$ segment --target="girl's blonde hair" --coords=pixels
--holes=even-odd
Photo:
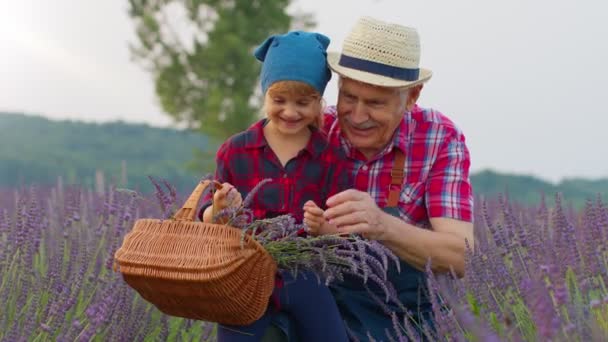
[[[271,97],[276,96],[304,96],[313,98],[318,104],[318,114],[316,120],[312,123],[316,128],[323,129],[323,115],[322,111],[323,105],[323,100],[321,94],[311,86],[305,83],[299,81],[287,80],[285,81],[279,81],[274,83],[268,88],[267,95]]]

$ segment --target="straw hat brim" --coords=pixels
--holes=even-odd
[[[420,68],[419,76],[418,80],[412,81],[408,81],[396,79],[363,71],[350,68],[339,65],[340,53],[336,52],[328,52],[327,60],[330,68],[339,75],[362,82],[379,86],[388,87],[409,87],[423,83],[429,80],[432,75],[432,71],[424,68]]]

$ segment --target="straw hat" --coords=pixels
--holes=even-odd
[[[408,87],[425,82],[431,78],[432,74],[431,70],[419,68],[420,50],[419,36],[416,29],[396,24],[392,24],[368,17],[361,17],[344,41],[341,53],[335,52],[328,52],[328,63],[331,69],[342,76],[370,84],[387,87]]]

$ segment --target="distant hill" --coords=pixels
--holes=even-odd
[[[204,162],[199,160],[200,170],[195,173],[194,168],[188,169],[188,164],[196,164],[192,154],[198,149],[203,153],[215,150],[206,137],[197,133],[119,122],[100,124],[69,121],[52,121],[41,117],[7,113],[0,113],[0,187],[11,187],[16,185],[35,183],[55,183],[60,175],[65,183],[76,183],[89,186],[95,186],[96,174],[103,173],[106,185],[110,183],[141,189],[149,189],[150,183],[146,176],[164,177],[180,188],[191,187],[206,172]],[[212,165],[206,165],[208,171]]]
[[[65,183],[75,183],[94,187],[99,176],[103,173],[105,182],[142,190],[150,190],[148,175],[165,178],[181,190],[190,190],[200,177],[213,170],[213,154],[217,148],[217,143],[213,144],[206,137],[199,133],[120,122],[99,124],[70,121],[52,121],[42,117],[11,113],[0,113],[0,188],[35,183],[55,183],[60,175]],[[539,203],[540,193],[545,193],[548,201],[552,204],[555,193],[561,192],[567,201],[579,206],[588,198],[594,198],[599,194],[608,194],[608,179],[591,180],[583,179],[569,179],[556,184],[531,176],[502,173],[486,170],[472,174],[471,178],[476,195],[489,196],[505,193],[512,199],[526,203]],[[194,157],[194,151],[200,151],[198,157]]]
[[[596,199],[598,195],[602,195],[603,199],[608,195],[608,179],[601,179],[591,180],[579,178],[567,179],[556,184],[528,175],[518,175],[498,172],[490,170],[485,170],[471,174],[471,180],[475,194],[487,197],[492,197],[501,194],[508,196],[509,199],[524,203],[531,203],[538,204],[543,193],[549,205],[553,205],[555,201],[555,194],[561,193],[566,203],[570,203],[577,207],[582,206],[587,199]]]

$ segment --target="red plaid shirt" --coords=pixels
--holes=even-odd
[[[232,137],[220,146],[216,156],[216,169],[215,178],[220,182],[228,182],[236,187],[244,199],[251,190],[264,179],[271,178],[271,182],[264,184],[254,197],[250,207],[256,218],[267,218],[289,213],[300,223],[303,219],[303,206],[306,201],[312,200],[320,207],[325,209],[325,202],[328,197],[350,187],[349,174],[345,166],[345,157],[341,150],[328,145],[327,138],[321,131],[314,129],[306,147],[283,167],[264,137],[263,130],[266,120],[262,119],[248,129]]]
[[[439,112],[415,106],[411,112],[405,114],[390,143],[376,156],[368,160],[342,136],[338,122],[336,108],[332,106],[325,109],[325,129],[332,145],[339,146],[347,153],[349,171],[353,174],[354,187],[359,190],[368,192],[381,208],[386,206],[391,178],[391,171],[395,157],[394,148],[400,149],[405,155],[404,183],[401,190],[398,206],[401,218],[410,223],[429,228],[429,217],[445,217],[472,222],[473,196],[469,176],[470,158],[464,135],[450,120]]]

